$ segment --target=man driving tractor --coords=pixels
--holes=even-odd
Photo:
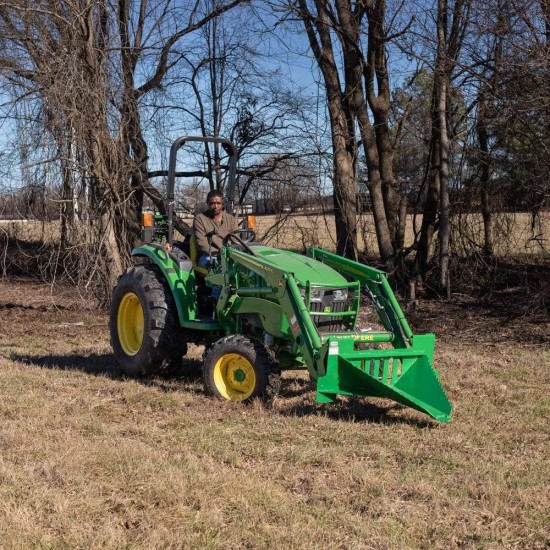
[[[208,208],[194,218],[193,227],[199,253],[198,260],[199,267],[208,268],[213,255],[217,253],[221,249],[223,239],[226,235],[239,229],[235,217],[228,213],[224,209],[224,201],[222,192],[218,190],[212,190],[208,193],[206,201]]]

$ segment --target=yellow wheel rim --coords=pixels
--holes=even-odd
[[[119,306],[117,317],[117,331],[120,344],[125,354],[129,356],[136,355],[141,347],[143,341],[144,325],[144,316],[143,309],[138,297],[133,293],[129,292],[123,296]]]
[[[246,399],[251,396],[256,386],[256,376],[253,366],[246,358],[238,354],[230,353],[222,356],[216,363],[214,369],[214,382],[217,389],[224,398],[234,401],[241,401]]]

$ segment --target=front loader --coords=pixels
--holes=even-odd
[[[279,393],[281,368],[306,368],[316,385],[316,400],[321,403],[333,403],[338,395],[388,398],[445,422],[450,421],[452,408],[433,367],[435,338],[433,334],[413,335],[384,272],[315,247],[305,255],[269,247],[253,241],[253,232],[248,228],[228,235],[213,267],[206,273],[197,267],[193,235],[180,242],[174,240],[173,211],[176,156],[181,146],[188,141],[218,142],[223,146],[229,157],[226,205],[233,206],[236,150],[231,142],[216,138],[182,137],[175,141],[171,150],[167,190],[168,216],[153,216],[153,227],[148,229],[146,242],[131,252],[139,262],[121,275],[114,290],[111,309],[110,330],[115,356],[125,374],[138,376],[155,373],[178,362],[185,353],[189,342],[205,343],[203,378],[206,392],[212,396],[233,401],[271,400]],[[361,305],[366,301],[378,314],[380,330],[358,328]],[[220,287],[215,300],[209,291],[214,287]]]

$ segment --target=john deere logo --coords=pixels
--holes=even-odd
[[[324,313],[330,313],[331,311],[331,307],[327,306],[324,309]]]

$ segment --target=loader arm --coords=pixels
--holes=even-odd
[[[348,259],[318,248],[311,248],[309,252],[310,256],[332,267],[337,271],[358,280],[362,286],[368,290],[374,306],[384,327],[394,334],[394,347],[406,347],[411,343],[413,334],[389,284],[387,274],[379,270]]]

